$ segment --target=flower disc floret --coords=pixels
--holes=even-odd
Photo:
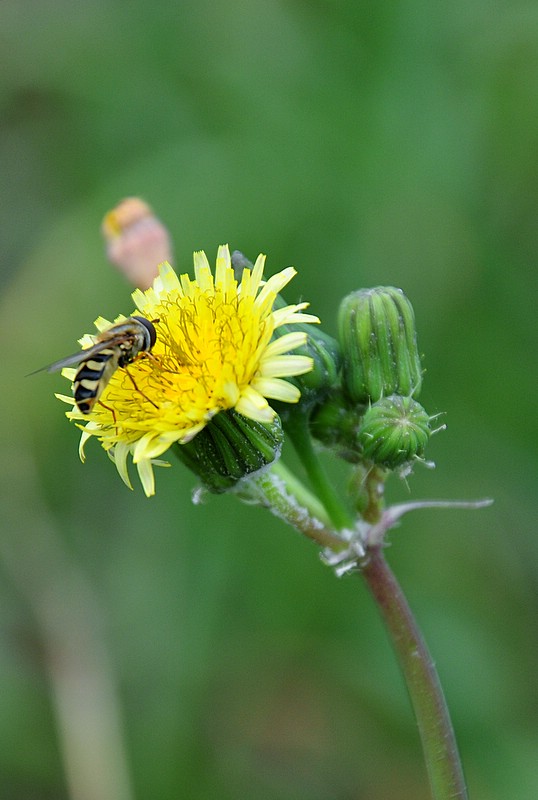
[[[89,415],[83,416],[75,407],[67,414],[70,419],[87,422],[83,429],[80,455],[88,438],[95,435],[114,460],[123,479],[130,486],[126,464],[129,453],[137,466],[146,494],[154,494],[152,463],[174,443],[187,444],[219,412],[229,409],[258,422],[270,424],[276,415],[267,400],[297,403],[301,392],[286,379],[312,370],[312,358],[289,353],[305,344],[307,335],[304,331],[292,331],[279,336],[278,328],[295,323],[318,322],[317,317],[303,313],[308,304],[302,303],[272,310],[277,295],[297,273],[290,267],[263,281],[264,255],[259,256],[252,270],[244,269],[240,283],[235,279],[228,246],[220,246],[214,276],[204,251],[194,253],[194,280],[185,274],[178,276],[167,262],[162,265],[152,287],[144,292],[137,290],[132,295],[139,314],[152,321],[157,331],[157,340],[151,352],[140,354],[129,367],[117,369]],[[101,318],[95,324],[101,332],[112,324]],[[89,336],[80,341],[84,348],[95,341]],[[73,380],[74,370],[63,370]],[[59,397],[73,404],[72,398]]]

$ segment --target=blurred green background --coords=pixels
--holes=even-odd
[[[0,601],[0,797],[4,800],[97,800],[243,798],[289,800],[426,800],[429,796],[415,725],[401,678],[376,609],[358,578],[337,579],[320,562],[314,547],[267,513],[223,496],[192,506],[193,479],[180,464],[157,472],[158,492],[152,500],[124,488],[107,456],[91,441],[85,466],[77,458],[78,435],[52,394],[66,389],[59,375],[23,375],[74,350],[76,340],[100,316],[131,312],[130,289],[106,261],[98,229],[104,212],[126,195],[141,195],[174,233],[177,267],[190,270],[193,249],[204,248],[212,259],[223,241],[253,257],[267,252],[269,273],[292,263],[300,272],[285,295],[290,303],[306,297],[332,333],[341,296],[356,288],[381,284],[401,285],[414,303],[427,377],[421,400],[430,412],[445,411],[448,429],[429,446],[436,471],[418,469],[410,482],[411,498],[496,498],[493,508],[482,511],[424,511],[405,518],[387,555],[412,604],[438,665],[455,724],[473,800],[538,798],[538,602],[538,543],[536,539],[536,265],[538,258],[538,4],[530,2],[299,2],[87,2],[3,0],[0,10],[1,337],[2,345]],[[394,479],[388,497],[405,500],[409,489]]]

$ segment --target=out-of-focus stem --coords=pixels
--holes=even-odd
[[[0,566],[8,572],[21,594],[28,602],[35,620],[50,681],[52,700],[70,800],[132,800],[133,796],[122,730],[120,706],[114,671],[106,645],[99,603],[92,587],[80,567],[72,560],[56,530],[45,503],[41,499],[33,462],[20,441],[18,447],[8,460],[12,470],[7,482],[0,481],[0,492],[5,523],[0,543]],[[26,504],[13,501],[22,496],[30,499]],[[15,483],[17,474],[23,478],[24,485]]]

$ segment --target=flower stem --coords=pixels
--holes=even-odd
[[[300,505],[307,509],[310,516],[322,522],[324,527],[331,531],[332,527],[331,520],[327,512],[325,506],[314,496],[304,484],[284,463],[282,458],[271,465],[271,472],[282,480],[288,493],[294,497]]]
[[[346,547],[346,541],[339,536],[328,523],[325,510],[300,482],[295,477],[289,485],[290,473],[279,464],[266,471],[260,471],[257,475],[246,478],[236,490],[237,495],[251,502],[254,501],[268,508],[277,516],[282,519],[319,545],[337,551]]]
[[[467,800],[467,792],[460,759],[453,729],[440,682],[434,663],[403,593],[384,557],[380,546],[369,548],[369,560],[362,573],[384,619],[400,663],[418,724],[426,764],[434,800]]]
[[[287,428],[288,433],[316,494],[326,510],[336,530],[349,529],[353,528],[353,521],[331,483],[315,451],[309,429],[307,417],[303,414],[294,414]]]

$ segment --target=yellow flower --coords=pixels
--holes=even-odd
[[[67,415],[71,420],[85,421],[79,452],[84,460],[84,444],[95,435],[113,459],[124,482],[131,488],[127,468],[127,456],[131,454],[146,494],[150,497],[155,491],[152,464],[174,443],[187,444],[219,412],[230,409],[259,422],[270,423],[276,415],[267,399],[296,403],[301,392],[285,378],[306,373],[312,369],[312,358],[288,353],[306,343],[305,332],[287,333],[279,337],[274,335],[279,326],[302,322],[318,322],[317,317],[302,312],[309,304],[303,303],[272,310],[277,295],[296,273],[291,267],[263,281],[264,255],[259,256],[252,270],[244,269],[240,283],[235,279],[228,246],[220,246],[214,277],[204,251],[194,253],[195,280],[185,274],[178,277],[168,263],[162,264],[153,286],[144,292],[136,290],[132,296],[139,314],[154,322],[158,337],[151,353],[141,354],[129,367],[117,369],[89,415],[82,415],[75,406]],[[100,332],[113,324],[99,317],[95,325]],[[93,344],[94,338],[85,336],[81,341],[83,347]],[[72,380],[76,371],[64,369],[63,374]],[[60,399],[74,404],[73,398],[58,395]]]

